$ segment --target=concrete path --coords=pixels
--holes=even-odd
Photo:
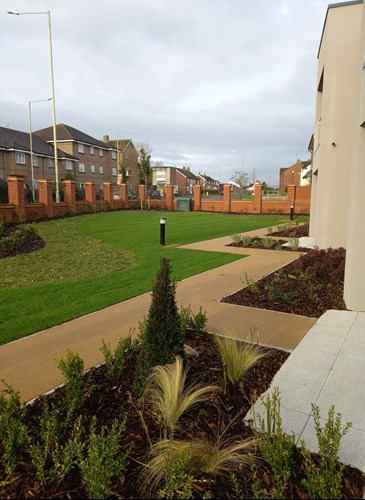
[[[194,313],[198,312],[200,305],[207,314],[208,320],[207,330],[213,332],[230,331],[243,338],[248,338],[251,330],[257,329],[261,343],[293,350],[316,321],[316,319],[282,313],[220,303],[220,299],[244,286],[246,277],[253,281],[285,265],[299,256],[297,252],[278,252],[270,250],[244,249],[225,246],[231,242],[230,236],[185,246],[185,248],[210,251],[223,251],[245,255],[250,254],[246,258],[192,277],[178,283],[176,295],[178,305],[191,306]],[[57,361],[67,354],[67,349],[82,356],[86,368],[92,367],[104,360],[100,350],[102,339],[114,347],[120,338],[128,334],[148,313],[151,297],[149,293],[49,329],[0,347],[0,380],[4,380],[20,393],[22,400],[27,401],[55,387],[64,381],[57,367]],[[258,230],[247,234],[263,235],[267,230]]]
[[[274,378],[268,391],[261,397],[263,398],[272,393],[275,387],[279,388],[281,400],[281,415],[283,419],[283,429],[288,434],[294,433],[298,444],[303,438],[310,451],[319,452],[311,409],[312,403],[319,407],[322,426],[327,418],[329,408],[334,404],[336,413],[342,413],[342,423],[352,422],[353,426],[342,440],[339,453],[340,461],[356,467],[365,472],[365,316],[364,312],[328,310],[315,324],[291,354]],[[251,419],[254,411],[265,417],[265,411],[260,398],[246,417]]]

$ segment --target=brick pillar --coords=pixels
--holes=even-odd
[[[67,202],[69,211],[76,211],[76,196],[75,185],[75,181],[71,180],[65,180],[63,181],[64,191],[64,200],[66,204]]]
[[[256,183],[255,186],[254,201],[254,205],[255,213],[260,214],[262,213],[262,185],[258,183]]]
[[[229,184],[224,184],[223,189],[223,211],[226,212],[230,213],[231,209],[231,185]]]
[[[52,180],[39,180],[39,202],[45,206],[45,214],[51,219],[54,215],[54,209],[52,193]]]
[[[167,185],[166,188],[165,198],[166,202],[166,209],[169,210],[173,210],[173,201],[174,197],[173,190],[173,185]]]
[[[26,220],[25,209],[25,203],[24,188],[25,176],[17,175],[12,175],[8,177],[8,194],[9,204],[14,205],[16,210],[15,211],[19,222],[23,222]]]
[[[200,184],[195,184],[194,187],[194,200],[193,207],[194,211],[197,211],[201,210],[201,188]]]
[[[146,185],[138,185],[138,196],[141,200],[142,199],[146,198]]]
[[[94,183],[92,182],[85,182],[85,201],[89,204],[91,209],[95,211],[96,211],[96,188]]]
[[[292,184],[290,185],[288,185],[288,193],[287,191],[288,196],[287,200],[288,206],[288,213],[290,213],[290,205],[293,204],[295,205],[296,193],[296,185]]]
[[[128,208],[128,185],[127,183],[125,184],[120,184],[119,188],[120,190],[120,198],[124,203],[126,208]]]
[[[113,199],[113,183],[109,182],[105,182],[103,183],[104,189],[104,201],[108,202],[112,207]]]

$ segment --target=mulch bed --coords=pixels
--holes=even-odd
[[[318,318],[328,309],[347,310],[343,298],[344,274],[346,249],[311,250],[280,270],[265,277],[254,283],[250,283],[244,288],[222,299],[222,302],[245,306],[255,307]]]
[[[16,248],[9,252],[5,252],[0,249],[0,259],[14,256],[26,253],[30,253],[39,250],[45,246],[45,241],[38,235],[34,235],[31,239],[27,239],[21,247]],[[13,235],[17,232],[22,231],[22,228],[16,225],[5,225],[4,230],[0,236],[0,240]]]
[[[278,236],[291,238],[293,237],[297,238],[310,236],[309,235],[309,224],[303,224],[296,226],[292,226],[285,230],[281,231],[271,232],[273,233],[266,235],[269,236]]]
[[[86,376],[89,396],[81,413],[88,421],[93,414],[98,416],[98,428],[102,425],[110,425],[114,418],[122,419],[127,417],[127,429],[121,444],[122,450],[130,450],[129,462],[124,473],[114,481],[112,498],[148,498],[139,492],[139,477],[141,470],[141,463],[146,463],[149,444],[138,410],[142,409],[131,393],[131,389],[136,362],[136,353],[127,359],[125,370],[120,382],[112,384],[105,378],[105,365],[90,370]],[[220,392],[212,398],[211,402],[194,408],[183,417],[175,435],[176,439],[189,439],[196,437],[203,439],[214,440],[226,424],[230,423],[226,438],[243,438],[252,436],[252,430],[243,418],[254,400],[267,389],[274,375],[287,358],[289,353],[274,349],[266,349],[267,356],[253,368],[238,386],[228,385],[226,394]],[[74,470],[59,487],[41,487],[35,476],[34,470],[30,463],[29,457],[25,456],[12,475],[14,482],[6,487],[0,487],[0,498],[88,498],[79,471]],[[215,384],[222,388],[224,384],[221,360],[215,348],[210,334],[191,332],[187,334],[186,343],[198,351],[199,355],[188,358],[189,373],[188,380],[204,384]],[[229,477],[221,476],[199,477],[194,486],[194,498],[203,498],[207,494],[211,494],[210,498],[238,498]],[[344,468],[343,498],[362,498],[364,485],[364,475],[357,469],[348,466]],[[64,396],[64,388],[59,388],[49,396],[38,399],[31,405],[27,406],[25,412],[27,424],[35,430],[44,400],[60,405]],[[294,472],[288,486],[286,498],[309,498],[301,484],[303,463],[299,450],[294,450],[295,463]],[[244,467],[235,469],[238,485],[246,498],[252,497],[252,480],[249,470]],[[149,431],[150,439],[154,442],[160,438],[160,432],[156,415],[145,405],[143,409],[143,417]],[[260,461],[258,466],[261,486],[270,489],[274,483],[273,474],[266,462]],[[4,479],[4,474],[0,474],[0,481]]]

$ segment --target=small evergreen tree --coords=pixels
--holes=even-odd
[[[137,364],[135,382],[135,391],[140,394],[143,389],[145,381],[151,370],[154,366],[172,363],[177,355],[183,356],[184,352],[184,340],[185,332],[181,327],[180,317],[175,299],[176,283],[171,281],[171,270],[169,258],[161,258],[160,268],[157,274],[155,283],[152,292],[152,299],[147,319],[144,325],[144,330],[141,334],[142,345]]]

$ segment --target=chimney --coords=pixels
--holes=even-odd
[[[103,142],[109,142],[109,135],[104,135],[103,138]]]

